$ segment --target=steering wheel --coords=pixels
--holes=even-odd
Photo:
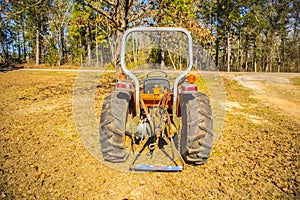
[[[164,77],[168,77],[167,73],[161,70],[155,70],[148,72],[146,76],[148,79],[150,77],[150,75],[157,74],[162,73],[160,74],[164,74]],[[152,77],[158,77],[156,76],[151,76]]]

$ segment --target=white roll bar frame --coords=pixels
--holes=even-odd
[[[136,112],[139,117],[140,113],[140,106],[139,97],[140,99],[139,90],[139,83],[137,78],[131,71],[126,68],[125,55],[126,57],[126,42],[128,35],[134,32],[180,32],[184,33],[187,37],[188,41],[188,50],[189,60],[188,58],[189,63],[187,69],[180,74],[175,80],[174,82],[173,95],[173,104],[174,108],[176,108],[177,104],[178,88],[178,84],[181,79],[186,75],[187,75],[192,68],[193,62],[192,40],[192,38],[190,32],[183,28],[163,27],[139,27],[135,28],[132,28],[127,30],[124,34],[122,39],[121,54],[121,67],[124,73],[130,77],[131,78],[132,78],[135,84],[136,97]],[[176,110],[177,109],[173,109],[173,116],[176,116]]]

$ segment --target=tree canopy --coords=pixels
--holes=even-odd
[[[202,45],[213,57],[215,64],[220,70],[233,71],[299,72],[300,58],[300,41],[299,37],[300,21],[300,3],[296,0],[206,0],[199,1],[183,0],[165,0],[161,1],[155,0],[31,0],[15,1],[1,0],[0,5],[0,65],[7,65],[13,63],[33,63],[37,65],[43,64],[59,66],[64,65],[81,65],[86,57],[90,60],[92,50],[102,42],[113,35],[120,35],[130,27],[141,26],[154,26],[183,27],[189,30],[192,34],[194,41]]]

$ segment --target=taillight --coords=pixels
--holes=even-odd
[[[199,91],[197,89],[197,85],[193,84],[186,84],[182,85],[181,89],[182,93],[191,93]]]
[[[191,74],[187,76],[187,79],[190,84],[193,84],[196,80],[196,76],[192,74]]]
[[[118,90],[122,90],[131,91],[132,89],[132,83],[128,82],[117,82],[116,89]]]
[[[120,73],[118,76],[118,80],[120,81],[124,81],[128,78],[127,77],[124,73]]]

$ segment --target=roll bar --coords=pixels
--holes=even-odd
[[[174,108],[176,108],[177,104],[178,88],[178,84],[181,79],[191,70],[193,63],[192,39],[190,32],[183,28],[163,27],[162,27],[139,27],[135,28],[132,28],[127,30],[124,34],[122,39],[121,54],[121,67],[124,73],[128,75],[133,80],[135,84],[136,96],[136,109],[137,115],[140,115],[140,106],[139,101],[140,97],[139,92],[139,83],[137,78],[131,71],[126,68],[125,55],[126,57],[126,42],[128,35],[134,32],[181,32],[185,34],[187,36],[188,40],[188,50],[189,60],[188,58],[189,63],[187,69],[180,74],[175,80],[174,82],[173,95],[173,104]],[[173,109],[173,116],[177,115],[176,114],[176,110],[177,109]]]

